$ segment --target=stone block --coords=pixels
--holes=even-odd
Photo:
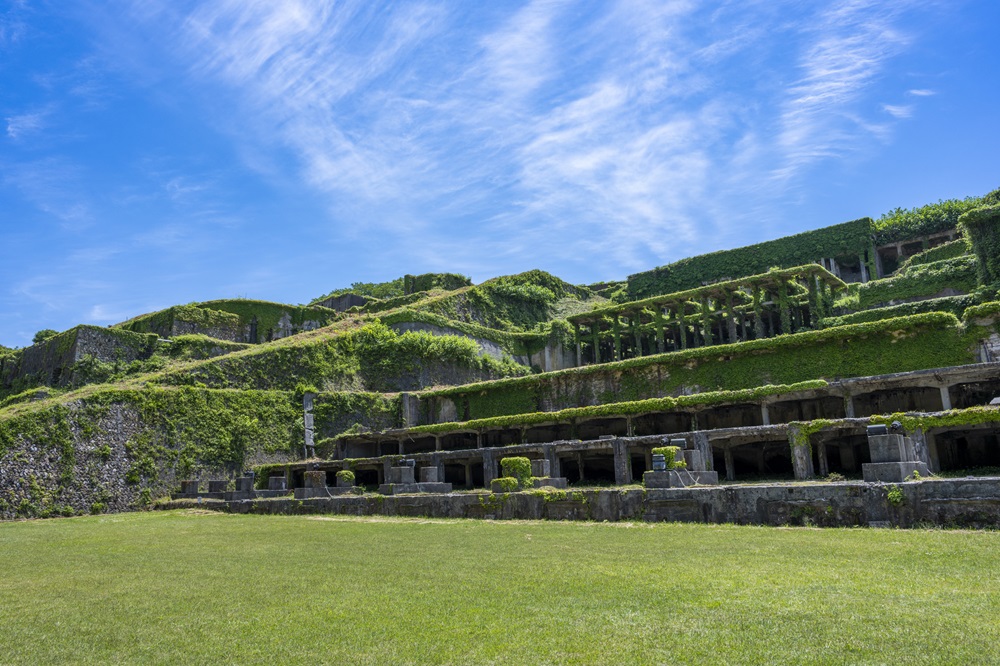
[[[241,477],[236,480],[236,491],[245,493],[254,491],[255,478],[251,476],[244,476],[246,477]]]
[[[307,489],[326,489],[326,471],[312,471],[306,471],[304,474],[304,484]]]
[[[688,475],[693,478],[695,483],[701,485],[718,485],[719,481],[718,476],[718,472],[712,471],[689,471]]]
[[[421,483],[435,483],[439,482],[438,467],[421,467],[419,477]]]
[[[208,485],[208,489],[210,493],[222,493],[226,492],[229,483],[228,480],[209,480]]]
[[[273,491],[282,491],[287,490],[287,481],[285,476],[271,476],[268,480],[268,490]]]
[[[352,488],[354,485],[354,479],[345,479],[338,475],[336,478],[336,488]]]
[[[416,482],[414,476],[414,467],[406,465],[406,466],[390,467],[388,484],[413,484]]]
[[[666,471],[646,471],[643,475],[643,483],[646,488],[682,488],[686,487],[680,476],[676,471],[670,470]]]
[[[534,488],[550,487],[560,489],[566,489],[568,486],[568,480],[564,477],[536,477],[532,479],[532,484]]]
[[[873,463],[884,463],[905,462],[907,458],[906,448],[903,435],[894,434],[888,434],[886,435],[873,435],[868,437],[871,461]]]
[[[547,477],[551,476],[551,464],[549,460],[545,459],[534,459],[530,461],[531,463],[531,473],[533,477]]]
[[[705,470],[705,466],[701,451],[695,450],[683,450],[681,453],[686,463],[686,469],[690,471],[701,471]]]
[[[863,478],[866,483],[897,483],[905,481],[916,472],[924,478],[930,476],[930,472],[926,464],[921,462],[888,462],[884,463],[867,463],[862,465]]]
[[[188,495],[197,495],[199,491],[198,490],[199,484],[198,480],[182,480],[181,483],[181,494]]]

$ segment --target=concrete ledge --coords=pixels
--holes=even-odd
[[[890,503],[886,484],[851,482],[833,483],[788,483],[649,489],[580,489],[554,498],[551,493],[522,492],[499,495],[484,493],[422,494],[386,496],[352,495],[296,500],[287,497],[226,502],[206,501],[198,507],[243,513],[278,514],[323,514],[403,516],[421,516],[443,518],[531,519],[616,521],[629,520],[776,525],[802,525],[834,527],[873,525],[903,527],[925,524],[967,527],[1000,527],[1000,477],[936,479],[898,483],[902,495]],[[156,505],[158,509],[192,507],[193,501],[188,499]]]
[[[931,475],[927,465],[921,462],[884,462],[880,463],[868,463],[862,464],[863,480],[868,483],[901,483],[911,478],[915,472],[922,477],[927,477]]]

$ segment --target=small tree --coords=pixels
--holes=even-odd
[[[58,334],[58,331],[51,329],[43,329],[34,334],[32,342],[35,344],[41,343]]]

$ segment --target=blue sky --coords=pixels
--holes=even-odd
[[[270,0],[0,1],[0,344],[24,346],[36,330],[88,323],[104,325],[177,303],[239,296],[298,303],[354,281],[383,281],[408,273],[454,270],[476,280],[540,267],[578,284],[615,279],[681,258],[946,198],[980,195],[1000,185],[1000,133],[997,129],[1000,1],[794,1],[410,2]]]

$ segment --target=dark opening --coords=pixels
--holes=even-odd
[[[623,416],[618,418],[600,419],[594,419],[578,424],[577,431],[579,438],[583,440],[591,440],[598,439],[603,435],[610,435],[618,437],[622,437],[627,435],[627,421]]]
[[[735,405],[707,409],[698,413],[699,429],[710,430],[724,428],[742,427],[763,425],[760,406],[753,404]]]
[[[641,436],[687,432],[691,430],[691,418],[690,414],[679,412],[663,413],[649,414],[632,418],[634,435]]]
[[[793,421],[805,421],[823,418],[833,419],[846,418],[843,399],[836,397],[825,397],[812,399],[784,401],[768,405],[769,416],[771,423],[787,423]]]
[[[928,412],[938,411],[942,410],[941,394],[938,388],[911,387],[905,388],[871,392],[853,397],[856,417],[870,416],[874,414],[889,414],[897,412],[915,411]]]
[[[994,468],[1000,467],[1000,447],[996,429],[979,429],[977,430],[959,430],[937,434],[935,439],[940,467],[942,471],[989,467]],[[1000,470],[991,470],[987,473],[997,474]]]

